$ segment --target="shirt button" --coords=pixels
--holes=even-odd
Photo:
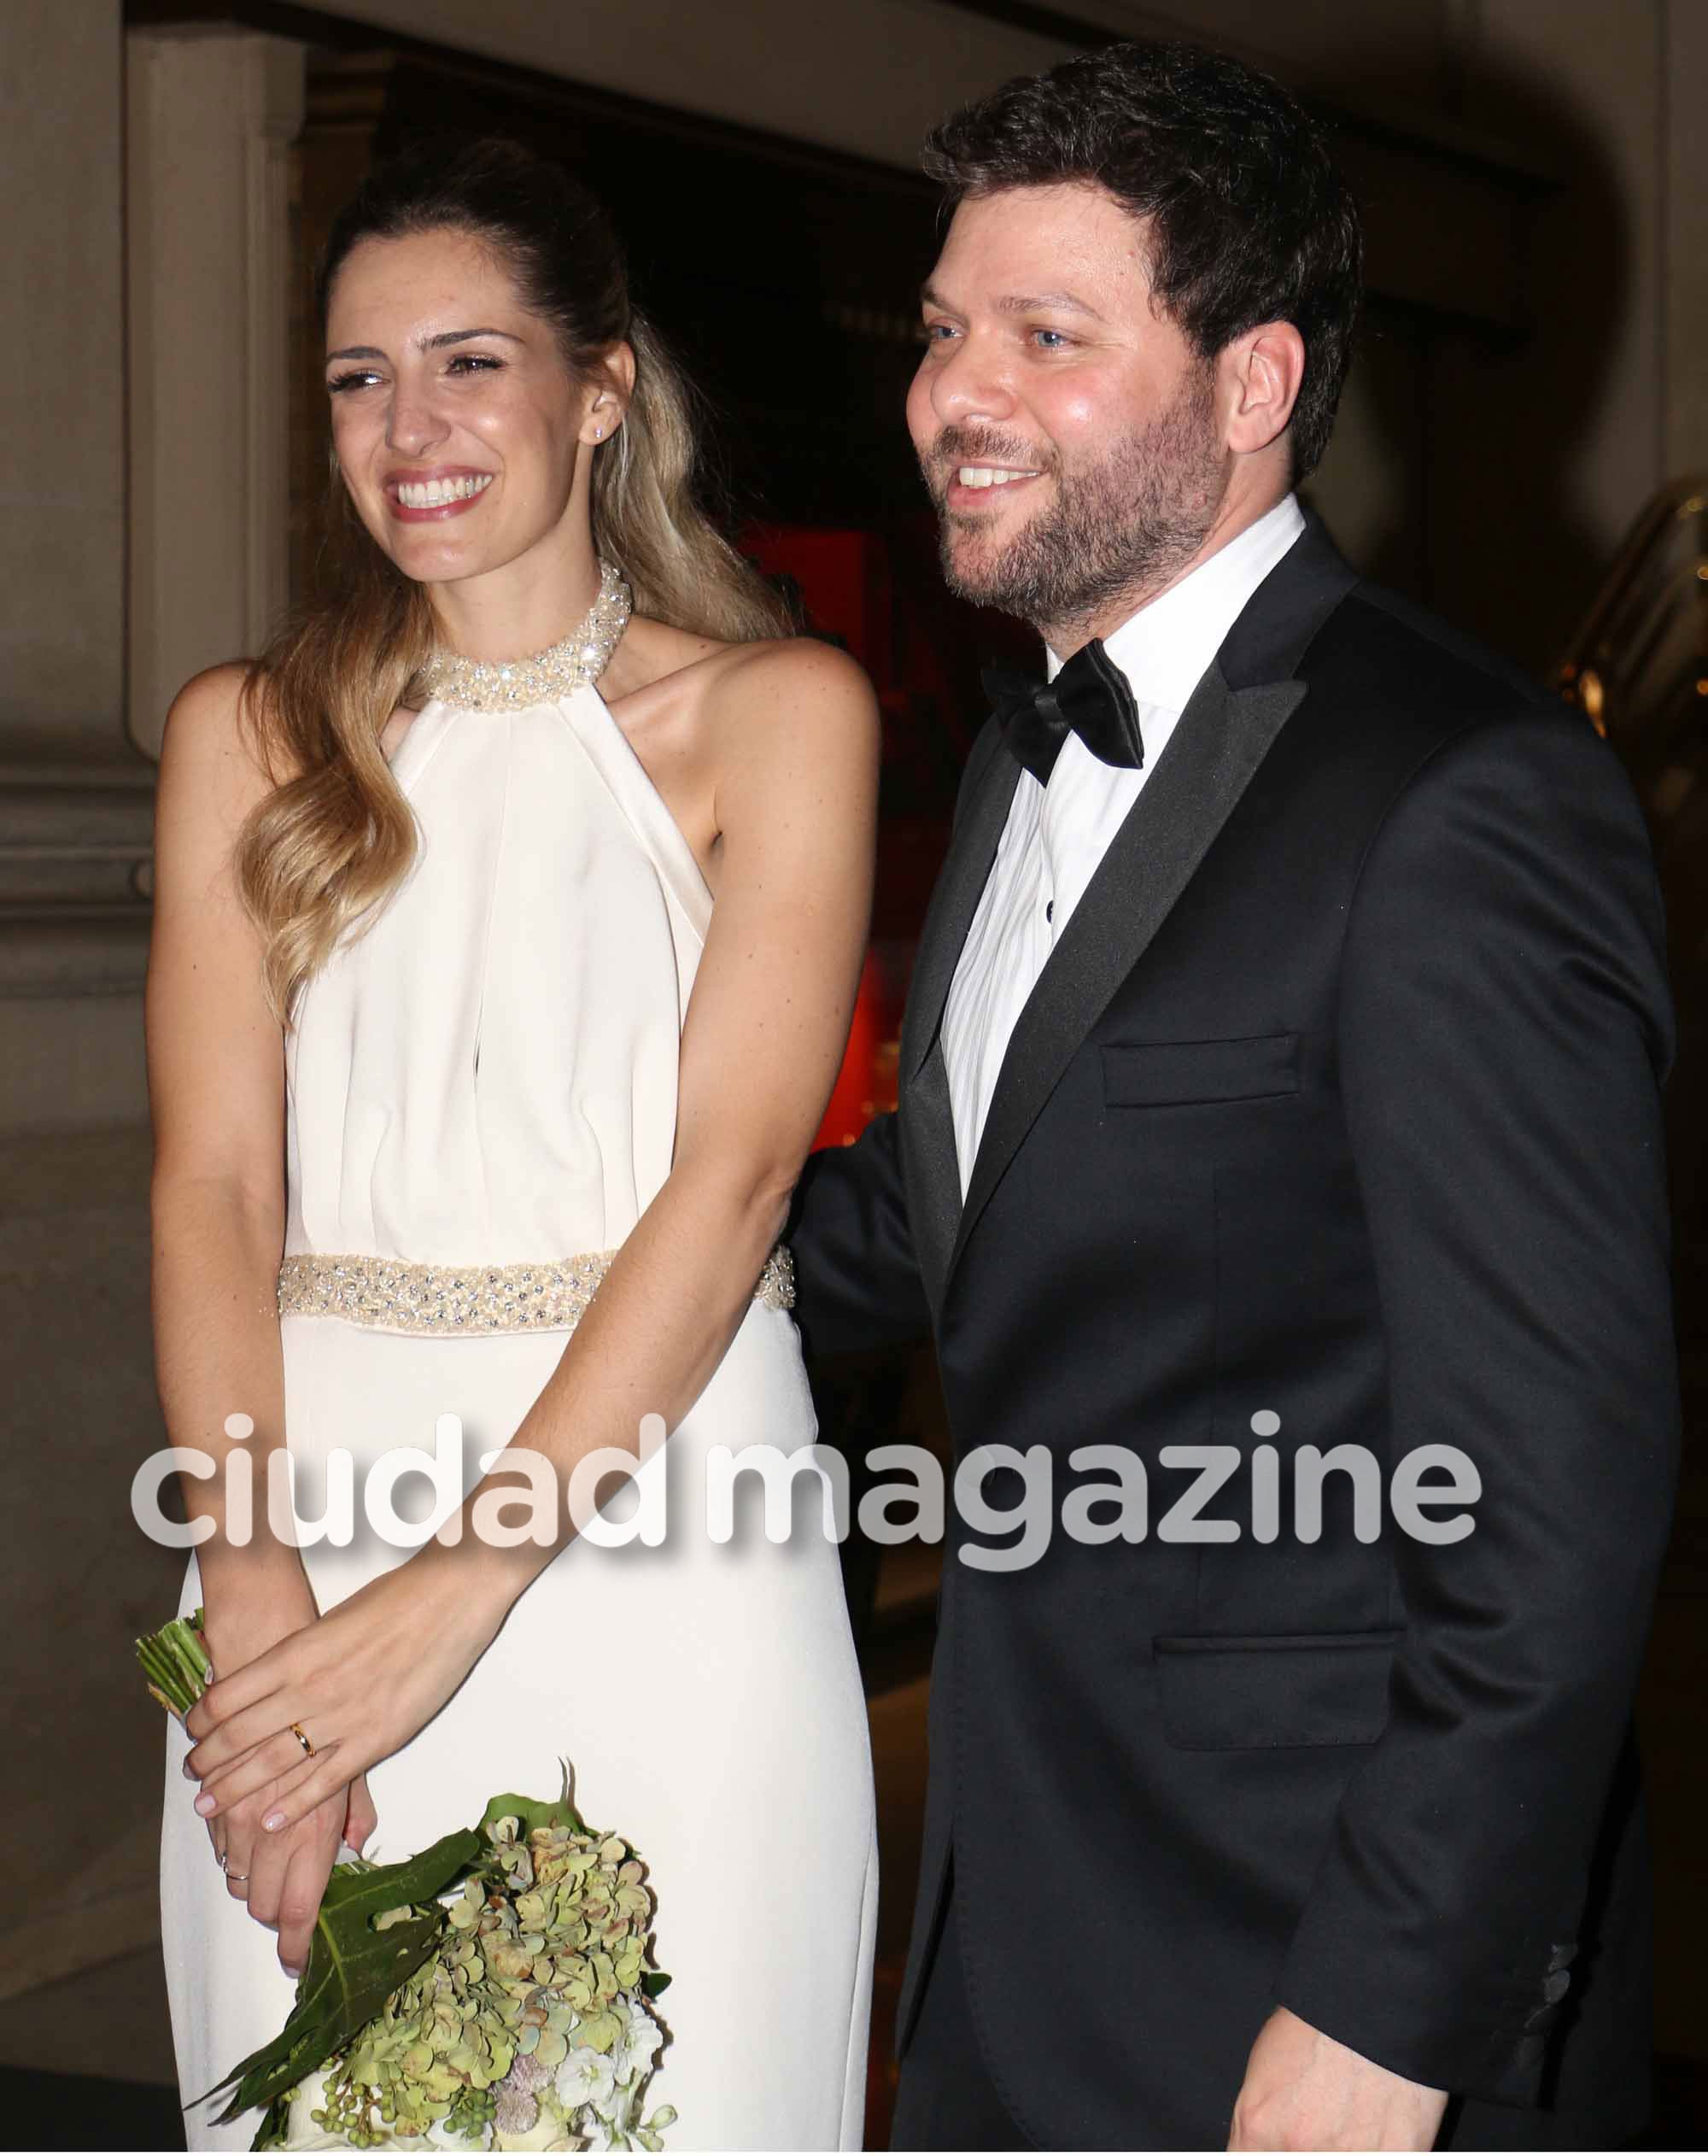
[[[1046,923],[1053,923],[1054,903],[1053,899],[1046,902],[1045,911]]]

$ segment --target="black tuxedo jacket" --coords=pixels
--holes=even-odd
[[[1678,1411],[1658,1082],[1671,1052],[1661,913],[1646,831],[1619,765],[1582,718],[1411,605],[1357,578],[1313,520],[1237,621],[1053,952],[1014,1033],[962,1205],[939,1028],[946,994],[1019,776],[993,724],[968,761],[951,849],[926,924],[904,1031],[898,1113],[808,1163],[792,1226],[801,1325],[816,1350],[933,1334],[955,1446],[1047,1450],[1058,1516],[1081,1446],[1126,1447],[1148,1471],[1149,1535],[1093,1546],[1057,1530],[1039,1561],[1011,1573],[974,1569],[952,1505],[932,1688],[925,1852],[898,2042],[904,2048],[951,1860],[968,1989],[989,2072],[1020,2128],[1039,2146],[1222,2147],[1251,2042],[1278,2001],[1379,2064],[1459,2095],[1446,2131],[1459,2147],[1607,2145],[1641,2127],[1647,2100],[1647,1872],[1628,1726],[1675,1484]],[[1319,1539],[1299,1541],[1290,1520],[1295,1448],[1366,1447],[1383,1473],[1419,1445],[1458,1447],[1482,1479],[1471,1534],[1446,1546],[1354,1520],[1348,1474],[1331,1477]],[[1257,1539],[1246,1464],[1204,1510],[1239,1527],[1237,1541],[1171,1543],[1159,1522],[1195,1474],[1160,1464],[1165,1446],[1255,1446],[1254,1415],[1279,1454],[1281,1533]],[[1002,1469],[985,1486],[992,1504],[1014,1503],[1020,1476]]]

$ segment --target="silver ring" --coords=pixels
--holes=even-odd
[[[226,1876],[229,1881],[240,1884],[247,1883],[249,1878],[249,1874],[233,1874],[226,1871]]]

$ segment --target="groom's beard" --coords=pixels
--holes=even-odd
[[[1169,584],[1196,554],[1214,523],[1225,487],[1221,447],[1214,428],[1213,370],[1207,365],[1189,373],[1173,404],[1149,423],[1119,438],[1102,464],[1068,475],[1054,458],[1040,466],[1031,444],[993,430],[946,426],[921,464],[939,516],[940,556],[946,582],[959,596],[1042,626],[1085,623],[1125,596],[1137,605]],[[1055,489],[1055,500],[1009,539],[978,541],[982,517],[948,511],[945,495],[957,466],[972,462],[1038,471]]]

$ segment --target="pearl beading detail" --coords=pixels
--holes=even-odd
[[[614,565],[600,560],[600,592],[587,617],[568,637],[529,658],[505,662],[477,662],[444,647],[436,650],[424,664],[419,678],[422,693],[455,706],[475,711],[521,710],[566,695],[598,680],[614,652],[630,617],[632,603],[629,588]]]
[[[354,1254],[297,1254],[285,1257],[278,1273],[278,1298],[279,1315],[330,1315],[380,1330],[442,1336],[575,1329],[613,1259],[615,1251],[539,1263],[459,1266],[427,1264]],[[787,1246],[780,1244],[772,1251],[752,1294],[766,1308],[789,1310],[795,1302],[793,1261]]]

